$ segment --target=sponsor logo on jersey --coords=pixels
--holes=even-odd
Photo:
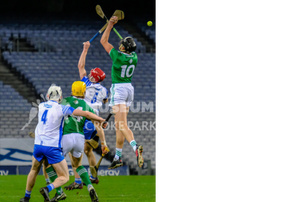
[[[44,107],[48,108],[52,108],[52,106],[46,103],[45,102]]]

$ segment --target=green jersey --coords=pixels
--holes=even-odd
[[[84,135],[83,128],[84,127],[86,118],[85,117],[77,116],[72,116],[74,115],[70,116],[66,119],[64,120],[63,135],[69,134],[72,133],[79,133],[83,135]],[[82,99],[73,97],[68,97],[64,99],[63,100],[61,104],[73,107],[75,109],[79,109],[83,111],[87,111],[91,112],[95,114],[94,110]]]
[[[137,55],[134,51],[130,54],[124,53],[120,51],[118,51],[114,48],[113,47],[109,54],[113,62],[112,69],[111,73],[112,83],[131,83],[132,76],[138,61]]]

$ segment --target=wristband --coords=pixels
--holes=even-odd
[[[101,146],[106,146],[106,141],[101,141]]]

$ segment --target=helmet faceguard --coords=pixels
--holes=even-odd
[[[61,86],[57,86],[54,84],[52,84],[48,90],[47,95],[47,99],[50,100],[54,100],[59,102],[59,104],[62,100],[62,91],[60,87]]]
[[[99,68],[97,67],[93,69],[90,72],[89,76],[89,80],[96,83],[101,82],[106,78],[106,77],[105,73]]]
[[[127,37],[125,38],[121,40],[120,39],[119,46],[119,50],[127,53],[130,53],[136,50],[136,44],[133,39],[132,37]],[[126,49],[124,50],[120,49],[123,47]]]

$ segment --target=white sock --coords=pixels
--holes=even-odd
[[[116,153],[114,158],[119,159],[122,155],[122,148],[116,148]]]
[[[87,188],[89,191],[90,187],[93,187],[92,184],[88,184]]]
[[[132,147],[135,153],[136,149],[136,146],[137,144],[135,140],[132,140],[130,143],[130,144]]]

